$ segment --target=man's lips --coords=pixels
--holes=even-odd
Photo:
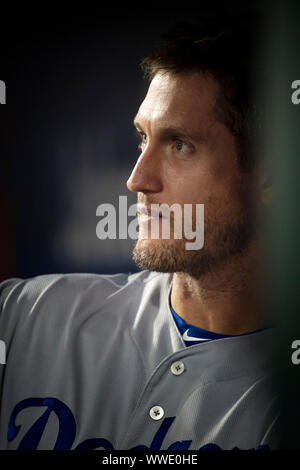
[[[137,212],[140,218],[140,219],[144,219],[144,220],[161,218],[163,217],[161,212],[143,204],[138,204],[137,207]]]

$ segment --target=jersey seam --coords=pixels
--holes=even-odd
[[[129,335],[138,353],[140,360],[142,364],[144,376],[144,380],[146,381],[146,387],[147,385],[146,366],[142,352],[139,346],[132,333],[132,319],[130,319]],[[122,448],[122,445],[124,441],[126,441],[127,435],[128,437],[129,428],[130,428],[135,416],[135,412],[138,407],[141,400],[143,396],[145,387],[143,387],[139,397],[138,398],[135,406],[132,413],[132,417],[130,421],[130,423],[127,429],[128,429],[128,430],[123,438],[121,439],[120,446],[119,445],[118,447],[116,442],[116,447],[118,448]],[[131,306],[132,307],[134,297],[133,295],[127,314],[127,318],[129,318],[130,310]],[[142,284],[140,280],[139,281],[139,282],[142,287]]]

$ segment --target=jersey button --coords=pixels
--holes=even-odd
[[[181,361],[177,361],[173,363],[172,362],[171,369],[170,367],[172,374],[177,375],[181,375],[185,370],[185,366],[183,362]]]
[[[154,406],[150,409],[149,413],[150,417],[154,420],[161,420],[164,415],[164,409],[160,406]]]

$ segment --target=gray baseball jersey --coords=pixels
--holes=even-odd
[[[277,444],[276,426],[278,415],[276,394],[273,389],[270,362],[265,350],[272,338],[272,328],[244,336],[229,337],[186,347],[170,311],[169,302],[172,275],[144,272],[131,275],[110,275],[80,274],[46,275],[26,280],[18,279],[7,280],[0,285],[1,312],[0,317],[0,337],[7,345],[6,365],[0,365],[1,405],[0,430],[0,449],[171,449],[175,450],[218,449],[274,449]]]

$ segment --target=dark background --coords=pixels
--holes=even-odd
[[[159,43],[163,32],[179,21],[225,14],[234,16],[251,14],[256,3],[224,2],[199,2],[197,8],[184,4],[165,3],[156,6],[130,3],[124,5],[100,6],[82,4],[78,7],[33,6],[19,7],[6,12],[2,6],[0,79],[5,81],[7,89],[7,104],[0,107],[1,205],[1,217],[0,280],[11,276],[26,277],[47,273],[76,271],[107,273],[138,270],[131,260],[133,242],[129,240],[99,240],[96,236],[96,207],[102,203],[113,203],[118,207],[118,195],[128,195],[128,205],[136,202],[136,196],[127,190],[126,183],[138,155],[137,142],[132,121],[148,87],[138,66],[142,57]]]

